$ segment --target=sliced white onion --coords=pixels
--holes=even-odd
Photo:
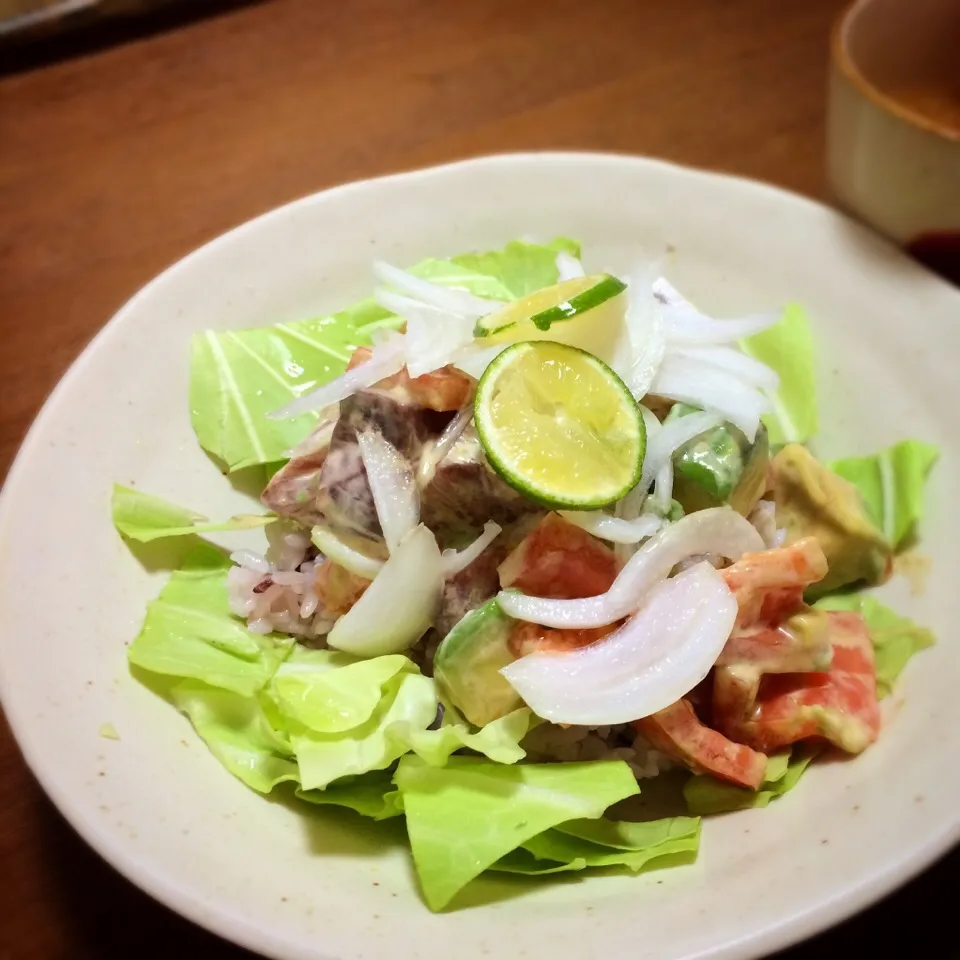
[[[782,545],[786,535],[786,531],[777,527],[776,522],[776,507],[774,501],[764,500],[759,500],[748,518],[760,534],[767,548],[774,548]]]
[[[470,545],[461,550],[445,550],[442,554],[442,566],[444,577],[448,579],[456,575],[476,560],[501,532],[502,528],[493,521],[488,521],[484,526],[483,531]]]
[[[660,302],[653,295],[652,270],[648,268],[635,271],[628,281],[626,321],[632,355],[630,365],[624,379],[634,396],[639,399],[648,392],[665,354],[666,343]]]
[[[478,380],[492,361],[504,350],[513,344],[509,342],[504,342],[491,346],[482,346],[482,341],[477,341],[477,345],[466,349],[456,358],[451,362],[459,369]]]
[[[322,408],[345,399],[360,390],[368,388],[383,379],[399,372],[407,362],[406,339],[400,335],[395,335],[374,349],[370,358],[364,363],[346,372],[340,377],[301,397],[282,408],[269,414],[268,419],[284,419]]]
[[[421,302],[389,290],[378,289],[374,297],[380,305],[403,318],[406,323],[406,335],[407,369],[410,377],[417,377],[445,366],[458,356],[463,349],[473,343],[473,330],[475,321],[470,317]]]
[[[478,297],[466,291],[442,286],[414,276],[408,272],[381,261],[376,261],[373,266],[374,275],[382,282],[422,302],[447,311],[468,316],[475,320],[502,305],[501,301]]]
[[[710,318],[689,307],[677,305],[666,305],[662,308],[667,340],[673,343],[700,344],[717,344],[733,342],[753,335],[771,327],[781,319],[779,314],[762,314],[723,320]]]
[[[432,481],[437,467],[448,455],[473,417],[474,409],[471,404],[460,409],[453,419],[449,422],[435,442],[428,442],[424,446],[417,469],[417,487],[422,490]]]
[[[625,624],[599,643],[566,653],[537,653],[521,658],[500,671],[536,715],[551,722],[580,725],[608,725],[624,723],[647,716],[674,703],[699,683],[714,665],[730,634],[737,615],[737,602],[721,576],[709,564],[700,564],[671,579],[660,582],[647,594],[638,612]]]
[[[725,419],[737,426],[751,442],[755,437],[761,415],[769,409],[769,401],[758,390],[742,382],[730,374],[711,366],[694,361],[688,357],[668,356],[657,374],[652,389],[657,395],[680,402],[686,403],[723,414]]]
[[[776,391],[779,385],[779,377],[773,369],[736,348],[717,345],[711,346],[678,346],[671,349],[672,356],[685,356],[697,361],[717,368],[735,376],[743,382],[769,392]]]
[[[659,465],[656,461],[655,456],[651,456],[651,451],[655,451],[656,441],[662,429],[662,424],[649,408],[641,404],[640,408],[644,422],[646,435],[646,445],[641,479],[638,485],[645,495],[653,481]],[[641,497],[637,510],[642,505],[643,501]]]
[[[732,342],[762,331],[778,322],[781,316],[777,314],[766,314],[728,320],[721,320],[708,317],[698,310],[664,278],[660,277],[653,284],[653,293],[664,306],[663,314],[666,323],[667,339],[679,343],[696,343],[703,344]]]
[[[328,646],[363,657],[372,657],[403,652],[415,644],[431,625],[439,603],[443,580],[440,552],[433,534],[421,524],[407,535],[385,563],[381,571],[353,607],[335,623],[327,637]]]
[[[348,538],[324,525],[316,525],[311,532],[311,539],[313,543],[322,554],[351,573],[372,581],[382,571],[385,561],[368,555],[349,543]]]
[[[581,599],[546,599],[510,592],[501,592],[497,599],[502,610],[511,617],[555,628],[592,628],[607,625],[627,616],[637,608],[648,591],[678,564],[692,556],[716,554],[734,561],[745,553],[763,551],[763,538],[749,522],[730,507],[717,507],[695,512],[664,528],[643,545],[620,572],[608,592],[599,596]]]
[[[572,255],[565,251],[560,251],[556,257],[556,265],[558,273],[558,282],[563,282],[567,280],[583,277],[585,276],[585,271],[580,260]]]
[[[599,538],[616,544],[635,544],[655,534],[663,525],[661,518],[651,515],[640,516],[630,520],[612,516],[601,511],[559,511],[560,515],[566,520]]]
[[[664,515],[668,513],[671,507],[674,476],[673,463],[671,457],[667,457],[660,466],[655,477],[653,496],[649,499],[647,504],[654,513]]]
[[[411,464],[377,430],[364,430],[357,433],[360,451],[377,514],[386,541],[391,553],[398,545],[419,523],[419,496]]]

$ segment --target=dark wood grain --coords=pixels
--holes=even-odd
[[[278,204],[342,181],[479,153],[516,149],[579,148],[643,153],[760,178],[822,198],[823,111],[828,26],[838,10],[837,0],[692,0],[607,2],[491,0],[451,3],[446,0],[275,0],[194,22],[171,21],[162,32],[99,49],[87,38],[73,57],[13,71],[0,78],[0,473],[4,475],[23,435],[52,386],[94,333],[131,294],[169,263],[224,230]],[[246,955],[170,914],[112,872],[67,827],[30,777],[5,726],[0,724],[0,957],[7,960],[92,960],[165,955],[237,960]],[[960,875],[956,854],[880,906],[783,958],[861,957],[887,948],[925,957],[935,936],[948,943],[953,920],[944,898]]]

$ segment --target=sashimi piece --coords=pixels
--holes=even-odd
[[[398,387],[386,392],[379,388],[361,391],[341,402],[339,419],[335,428],[328,453],[320,474],[316,499],[317,512],[332,526],[379,537],[382,532],[360,452],[357,435],[360,430],[374,428],[415,467],[426,441],[441,431],[448,417],[409,401]]]
[[[820,580],[827,574],[827,562],[816,538],[807,537],[789,546],[745,555],[720,573],[737,599],[739,608],[737,628],[765,624],[776,625],[803,605],[803,591],[811,584]]]
[[[581,528],[570,523],[554,513],[550,513],[531,531],[500,566],[500,583],[503,588],[513,587],[533,596],[548,598],[571,599],[597,596],[609,590],[620,568],[613,550]]]
[[[880,724],[873,647],[863,618],[857,613],[826,611],[828,634],[832,648],[832,666],[824,672],[769,674],[763,677],[755,699],[744,714],[740,709],[733,713],[718,709],[717,696],[723,681],[718,667],[714,693],[714,718],[725,733],[743,743],[767,752],[804,739],[822,738],[848,753],[859,753],[878,738]]]
[[[704,773],[756,791],[764,777],[767,759],[765,755],[739,743],[732,742],[721,733],[704,725],[697,716],[688,700],[682,699],[651,716],[632,722],[635,729],[655,748],[684,764],[695,773]]]
[[[430,480],[421,491],[421,519],[444,542],[447,533],[479,528],[490,519],[505,527],[527,514],[539,513],[542,509],[504,482],[488,465],[474,426],[468,425],[449,452],[434,469]]]
[[[316,505],[321,472],[329,451],[335,427],[335,420],[326,420],[319,423],[312,433],[301,443],[286,464],[274,474],[261,494],[261,502],[270,510],[280,516],[296,520],[309,526],[316,524],[321,517]]]

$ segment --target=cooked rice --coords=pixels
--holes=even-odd
[[[335,617],[322,607],[315,589],[316,553],[308,537],[298,525],[283,521],[267,525],[266,530],[269,545],[265,557],[248,550],[238,550],[230,556],[236,565],[228,572],[228,595],[231,611],[246,620],[250,632],[265,634],[276,631],[306,638],[322,637],[331,630]]]
[[[527,752],[528,759],[535,762],[566,762],[608,760],[624,760],[639,780],[651,778],[673,767],[672,761],[664,754],[656,750],[628,724],[595,727],[583,726],[562,726],[544,722],[529,732],[521,744]]]

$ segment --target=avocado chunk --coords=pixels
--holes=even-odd
[[[761,425],[754,442],[750,443],[742,432],[730,424],[722,424],[683,445],[674,455],[674,496],[687,513],[727,503],[744,516],[748,515],[765,492],[767,481],[766,472],[769,459],[769,442],[766,428]],[[674,419],[695,412],[696,408],[678,403],[672,409],[667,419]]]
[[[434,661],[434,678],[442,692],[473,725],[480,727],[502,717],[521,706],[523,702],[514,689],[500,673],[500,669],[516,659],[507,644],[514,620],[503,613],[497,601],[493,598],[465,615],[446,636],[437,650]]]
[[[787,531],[787,544],[811,535],[817,538],[828,561],[829,571],[826,577],[808,590],[808,595],[815,597],[854,583],[878,584],[887,579],[892,571],[892,548],[882,533],[870,520],[857,488],[816,460],[804,446],[788,443],[771,462],[770,477],[776,509],[776,524]]]

